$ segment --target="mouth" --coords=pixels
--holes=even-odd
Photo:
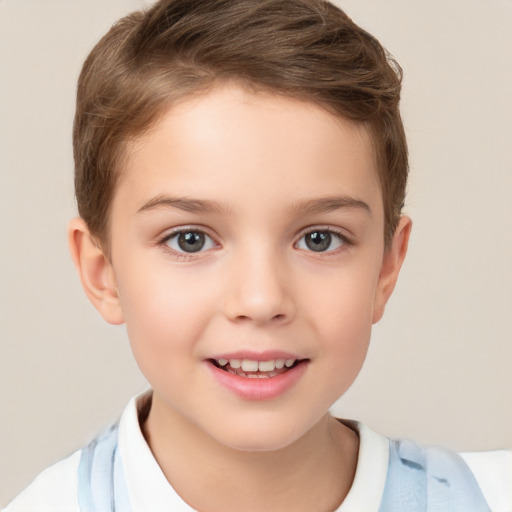
[[[307,361],[306,359],[272,359],[261,361],[246,359],[226,359],[221,358],[217,359],[209,359],[208,361],[217,368],[233,375],[250,379],[267,379],[279,376],[291,370],[301,363]]]
[[[272,400],[283,396],[298,383],[306,372],[310,359],[302,358],[294,358],[294,354],[280,353],[253,354],[241,354],[243,353],[220,355],[205,360],[211,371],[212,375],[223,388],[236,395],[243,400],[256,401]]]

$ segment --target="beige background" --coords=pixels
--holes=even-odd
[[[354,19],[382,40],[405,68],[403,112],[410,143],[412,173],[406,210],[415,222],[409,257],[384,321],[376,327],[368,360],[358,381],[334,409],[336,414],[361,419],[383,433],[461,449],[489,449],[512,444],[512,97],[512,2],[508,0],[430,0],[347,0],[340,2]],[[81,64],[89,49],[116,18],[142,5],[137,0],[0,0],[0,390],[0,505],[6,502],[48,464],[70,453],[119,414],[130,396],[146,387],[132,359],[123,329],[106,325],[85,299],[68,256],[65,233],[67,221],[74,213],[70,140],[75,84]]]

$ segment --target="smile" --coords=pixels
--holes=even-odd
[[[260,361],[248,359],[225,359],[221,358],[210,360],[216,367],[234,375],[247,378],[270,378],[275,377],[284,373],[295,366],[301,360],[295,359],[272,359],[264,361]]]
[[[214,379],[226,390],[245,400],[253,401],[270,400],[275,399],[283,395],[295,386],[301,379],[310,363],[310,359],[291,358],[290,355],[280,354],[261,356],[257,359],[249,355],[244,358],[242,354],[235,354],[225,357],[210,358],[205,361]]]

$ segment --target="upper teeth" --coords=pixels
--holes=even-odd
[[[242,368],[243,372],[254,372],[258,371],[263,372],[270,372],[276,369],[281,369],[285,366],[290,368],[296,361],[296,359],[279,359],[264,361],[260,361],[245,359],[221,359],[216,360],[220,366],[224,366],[228,364],[234,369]]]

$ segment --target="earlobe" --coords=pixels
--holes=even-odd
[[[387,249],[384,255],[380,274],[375,296],[372,321],[375,323],[381,319],[384,313],[385,306],[393,291],[403,262],[405,258],[407,251],[410,234],[412,226],[412,220],[404,215],[400,220],[390,245]]]
[[[107,322],[118,325],[124,322],[114,274],[111,263],[91,234],[84,220],[80,218],[75,218],[70,223],[68,229],[68,241],[72,258],[79,275],[84,291],[91,302]]]

